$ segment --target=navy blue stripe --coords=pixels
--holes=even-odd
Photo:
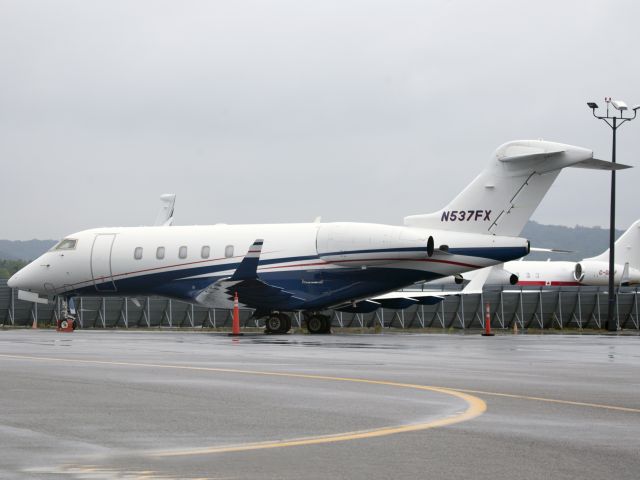
[[[449,248],[449,253],[457,255],[486,258],[504,262],[525,256],[528,252],[527,247],[486,247],[454,248]]]
[[[427,246],[423,247],[409,247],[397,248],[375,249],[352,250],[346,251],[341,251],[322,253],[322,256],[342,255],[349,254],[372,253],[380,253],[403,252],[416,252],[427,251]]]
[[[527,255],[527,247],[479,247],[449,248],[448,253],[456,255],[484,258],[498,260],[504,262]],[[406,247],[404,248],[370,249],[342,251],[323,253],[322,256],[347,255],[354,254],[377,253],[414,252],[426,252],[428,247]]]
[[[260,258],[259,265],[267,265],[281,263],[285,263],[297,261],[312,260],[318,260],[321,258],[317,255],[310,255],[306,256],[288,257],[276,259],[266,259]],[[227,264],[227,269],[232,266],[236,264]]]

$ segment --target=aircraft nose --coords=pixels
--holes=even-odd
[[[19,277],[20,277],[19,273],[20,272],[16,273],[8,279],[7,284],[10,288],[18,288],[19,284]]]

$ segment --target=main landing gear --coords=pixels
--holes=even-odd
[[[281,313],[272,313],[266,318],[265,323],[265,334],[286,334],[291,328],[291,318],[287,314]]]
[[[331,318],[325,315],[314,313],[310,314],[306,315],[306,323],[307,329],[310,334],[331,334]]]
[[[285,334],[289,332],[292,326],[291,317],[284,313],[273,312],[266,317],[265,322],[265,334]],[[331,319],[329,316],[313,312],[304,312],[306,328],[310,334],[331,334]]]

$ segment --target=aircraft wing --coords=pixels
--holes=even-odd
[[[407,308],[412,305],[418,304],[423,305],[433,305],[442,301],[448,296],[455,295],[461,295],[463,291],[422,290],[419,291],[404,290],[391,292],[377,296],[366,301],[375,303],[384,308],[399,309]]]
[[[226,305],[234,299],[235,293],[239,294],[239,302],[257,310],[270,310],[293,298],[297,300],[301,300],[282,288],[271,285],[258,278],[257,269],[263,243],[263,239],[256,239],[232,276],[216,281],[200,292],[195,299],[200,304],[214,306]]]
[[[496,266],[492,266],[490,267],[483,268],[475,271],[472,279],[471,280],[460,293],[463,294],[481,294],[484,286],[487,280]]]
[[[491,273],[492,267],[489,267],[477,270],[472,280],[462,290],[456,291],[430,290],[404,290],[391,292],[371,298],[367,302],[374,303],[384,308],[403,309],[415,304],[426,305],[433,305],[442,301],[448,296],[456,296],[470,294],[481,294],[484,284]],[[362,302],[356,305],[357,309]]]

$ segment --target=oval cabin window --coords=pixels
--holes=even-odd
[[[178,255],[180,259],[185,259],[187,256],[187,246],[182,246],[179,248],[179,252]]]
[[[210,254],[210,246],[202,246],[201,252],[201,256],[204,260],[205,259],[209,258]]]
[[[143,255],[143,248],[141,247],[136,247],[134,251],[134,259],[139,260],[141,260]]]

